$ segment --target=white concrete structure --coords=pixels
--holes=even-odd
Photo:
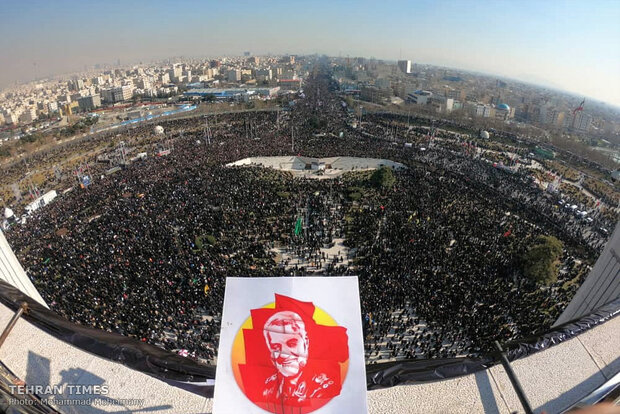
[[[432,98],[433,94],[429,91],[417,90],[407,95],[407,100],[408,102],[420,105],[425,105],[429,103]]]
[[[169,385],[155,378],[73,347],[49,335],[21,318],[0,350],[0,360],[20,378],[30,385],[90,385],[97,383],[109,386],[108,400],[144,399],[144,406],[103,405],[95,406],[66,406],[57,408],[66,413],[97,413],[144,409],[162,414],[211,413],[212,400]],[[535,412],[558,413],[576,403],[610,378],[620,369],[620,351],[614,342],[620,329],[620,316],[573,339],[527,358],[511,363]],[[368,392],[369,414],[419,414],[500,413],[523,412],[518,399],[502,366],[498,365],[478,373],[438,382],[400,386]],[[14,312],[0,303],[0,326],[6,326]],[[56,397],[62,399],[72,397],[64,394]]]
[[[276,156],[274,157],[253,157],[242,159],[232,163],[227,164],[228,167],[237,166],[259,166],[292,172],[296,175],[312,178],[333,178],[339,176],[345,172],[370,170],[377,169],[384,166],[396,169],[406,168],[403,164],[384,159],[367,158],[345,157],[316,158],[297,156]]]
[[[577,319],[592,312],[604,305],[611,302],[620,296],[620,224],[617,225],[604,250],[597,260],[596,264],[571,301],[553,326],[562,324],[574,319]]]
[[[50,202],[57,197],[57,193],[55,190],[51,190],[43,195],[44,196],[39,197],[25,207],[26,212],[30,214],[31,213],[44,206]]]
[[[44,306],[48,307],[45,302],[26,274],[5,237],[1,229],[0,231],[0,279],[10,284],[18,289],[23,293],[29,296]]]

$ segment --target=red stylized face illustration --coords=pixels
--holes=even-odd
[[[304,322],[299,315],[293,312],[285,311],[274,314],[266,323],[264,329],[264,334],[268,347],[271,352],[271,358],[273,363],[282,376],[291,377],[298,375],[301,369],[306,366],[308,358],[308,348],[309,342]]]
[[[339,395],[348,369],[348,339],[345,328],[337,326],[336,322],[326,313],[309,302],[303,302],[284,296],[276,294],[276,302],[263,308],[251,310],[251,315],[240,330],[233,345],[232,360],[233,370],[239,387],[252,402],[269,412],[280,414],[304,414],[309,413],[325,405],[333,398]]]

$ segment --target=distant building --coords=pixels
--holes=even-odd
[[[272,70],[270,69],[261,69],[255,71],[256,79],[259,81],[268,81],[272,79]]]
[[[171,70],[170,71],[171,78],[179,78],[181,75],[182,77],[182,66],[179,64],[174,64]]]
[[[408,92],[406,102],[421,105],[425,105],[429,103],[433,95],[431,91],[418,90],[411,93]]]
[[[493,113],[493,109],[490,105],[478,103],[479,104],[473,104],[471,107],[471,114],[477,117],[491,117]]]
[[[184,96],[206,97],[211,96],[218,100],[247,100],[249,97],[259,95],[257,96],[269,97],[277,95],[280,88],[277,87],[273,88],[199,88],[191,89],[185,92],[184,91]]]
[[[38,118],[37,117],[37,116],[35,108],[26,108],[22,113],[19,118],[20,123],[24,123],[26,124],[31,123]]]
[[[97,108],[101,106],[101,99],[100,95],[97,94],[79,98],[78,100],[78,104],[81,110],[86,111],[90,111]]]
[[[146,90],[151,88],[152,86],[150,81],[146,78],[142,78],[138,83],[138,85],[141,89],[145,89]]]
[[[461,101],[465,100],[466,95],[464,90],[451,88],[447,87],[444,93],[447,98],[452,98],[452,99]]]
[[[587,132],[590,128],[592,123],[592,116],[582,111],[577,111],[573,118],[572,125],[573,129],[583,132]]]
[[[286,70],[281,71],[279,75],[278,74],[278,79],[295,79],[297,78],[297,74],[296,71],[290,69],[286,69]]]
[[[370,102],[382,102],[390,97],[391,95],[389,91],[384,89],[379,88],[372,86],[363,86],[360,91],[360,99]]]
[[[404,73],[407,74],[411,73],[411,61],[409,60],[399,60],[397,64],[399,69]]]
[[[248,69],[245,69],[241,70],[241,80],[242,82],[246,82],[252,79],[253,79],[252,72],[252,70]]]
[[[541,106],[539,114],[539,122],[546,125],[562,126],[564,119],[564,113],[556,109],[549,106]]]
[[[431,95],[431,104],[435,111],[441,113],[447,113],[452,111],[454,103],[454,99],[438,95]]]
[[[64,115],[72,115],[75,109],[79,107],[78,103],[76,102],[66,102],[59,110],[59,111],[61,113],[61,117],[64,113]]]
[[[126,85],[124,86],[116,87],[108,89],[102,90],[101,96],[105,102],[111,103],[122,102],[130,99],[133,95],[133,87]]]
[[[10,112],[4,114],[5,122],[6,124],[13,125],[17,124],[19,120],[19,116],[15,113]]]
[[[58,103],[55,101],[51,101],[47,103],[47,109],[49,113],[57,112],[58,110]]]
[[[375,86],[382,89],[387,89],[391,88],[391,82],[389,79],[383,78],[379,78],[375,80]]]
[[[237,69],[232,69],[234,70],[229,70],[227,74],[227,78],[229,82],[240,82],[241,80],[241,71]]]
[[[272,97],[277,95],[280,90],[280,87],[272,87],[270,88],[257,88],[255,89],[257,94],[263,97]]]
[[[565,121],[566,113],[562,111],[554,111],[554,113],[552,119],[552,124],[557,127],[561,127],[563,126]]]
[[[511,110],[510,106],[504,103],[499,103],[495,108],[495,112],[494,117],[498,119],[505,120],[506,120],[511,117]]]
[[[65,93],[57,96],[57,100],[60,102],[70,102],[71,100],[70,94]]]
[[[279,79],[278,84],[282,90],[297,90],[301,89],[302,81],[301,77],[300,79]]]
[[[81,97],[85,96],[84,94],[80,93],[75,93],[71,95],[71,102],[75,101],[77,102]]]
[[[69,89],[69,90],[78,91],[84,88],[84,81],[81,79],[75,79],[68,82],[67,85]]]

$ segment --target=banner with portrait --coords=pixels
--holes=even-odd
[[[357,277],[279,277],[275,278],[227,278],[216,374],[214,414],[236,413],[319,414],[351,412],[367,413],[366,379],[358,281]]]

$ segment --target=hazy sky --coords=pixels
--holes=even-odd
[[[335,0],[289,1],[179,1],[12,0],[0,0],[0,86],[34,77],[36,61],[39,76],[83,69],[86,64],[146,61],[174,56],[238,55],[247,50],[255,54],[278,53],[322,53],[334,56],[361,56],[395,60],[401,57],[417,63],[427,63],[481,71],[547,84],[620,105],[620,0],[574,0],[422,1],[341,1]]]

